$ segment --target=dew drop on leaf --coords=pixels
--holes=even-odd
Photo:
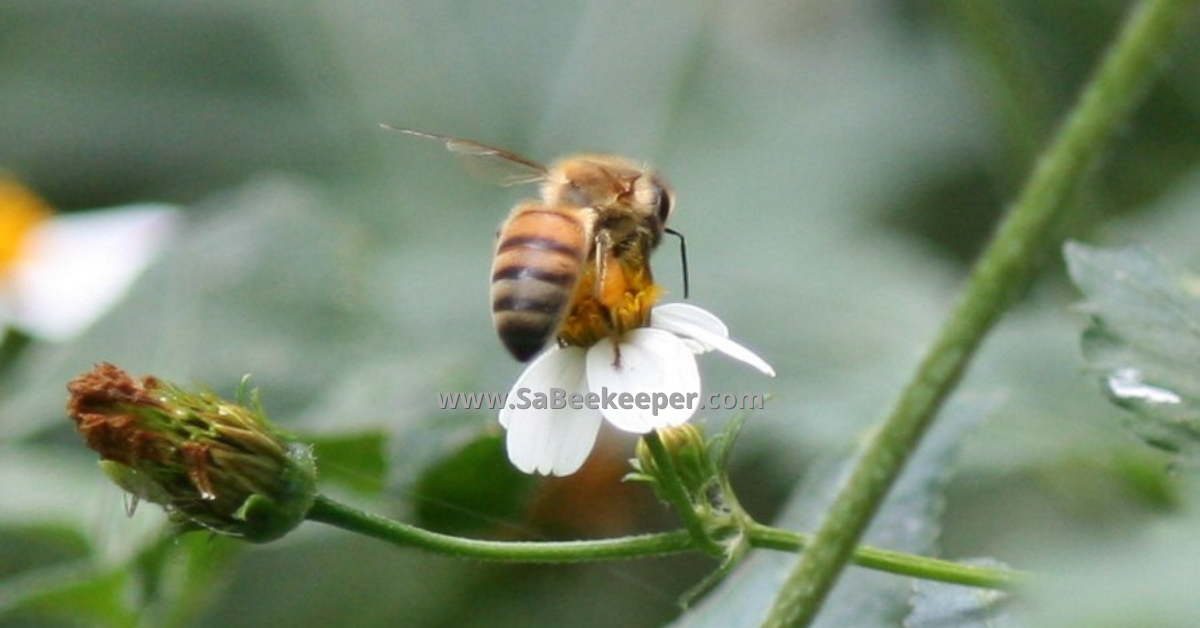
[[[1168,389],[1148,384],[1144,380],[1141,372],[1135,368],[1119,368],[1110,374],[1105,382],[1110,393],[1118,403],[1141,403],[1153,405],[1178,404],[1182,402],[1182,397]]]

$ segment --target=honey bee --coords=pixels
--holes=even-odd
[[[525,363],[536,355],[554,338],[566,344],[588,346],[604,337],[614,337],[632,328],[646,325],[655,291],[647,258],[666,232],[681,237],[681,254],[686,255],[681,235],[665,227],[674,205],[674,196],[664,179],[645,165],[609,154],[575,154],[545,166],[519,154],[467,140],[384,125],[387,129],[442,142],[473,172],[490,171],[501,185],[539,183],[540,199],[519,201],[500,228],[492,267],[491,300],[494,325],[503,344],[516,359]],[[687,289],[685,256],[684,293]]]

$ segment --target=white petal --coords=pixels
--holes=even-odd
[[[587,354],[587,375],[588,389],[602,397],[602,413],[609,422],[619,429],[634,433],[646,433],[653,429],[686,422],[694,413],[700,393],[700,377],[693,353],[681,339],[669,332],[650,328],[641,328],[625,333],[619,345],[619,358],[611,342],[603,341],[590,348]],[[649,407],[638,407],[637,398],[638,394],[646,394],[643,404]],[[623,404],[621,397],[623,393],[630,394]],[[678,403],[672,403],[672,395],[682,395],[673,399]]]
[[[706,310],[692,305],[679,303],[672,303],[655,307],[651,314],[651,327],[667,330],[681,337],[693,353],[702,354],[711,351],[712,347],[707,345],[692,338],[689,332],[694,329],[705,330],[724,337],[728,337],[728,329],[720,319]]]
[[[566,388],[578,385],[584,381],[585,353],[582,348],[553,346],[529,363],[513,385],[508,395],[509,406],[519,402],[518,394],[523,388],[529,396],[536,392],[548,394],[551,388]],[[508,417],[513,413],[509,407],[501,408],[499,419],[501,426],[508,427]]]
[[[567,395],[586,391],[584,350],[576,347],[560,348],[554,347],[535,359],[520,376],[510,392],[506,406],[500,410],[499,421],[507,430],[506,444],[509,458],[517,468],[526,473],[569,475],[580,468],[593,447],[601,420],[599,413],[586,407],[576,410],[568,405],[564,408],[519,408],[518,405],[528,405],[539,394],[550,396],[555,388],[563,389]]]
[[[593,448],[601,421],[600,412],[586,408],[575,410],[569,407],[557,410],[519,410],[511,417],[506,442],[509,458],[516,467],[526,473],[537,473],[561,476],[570,475],[580,468]]]
[[[693,339],[711,350],[716,350],[730,357],[752,366],[761,372],[771,377],[776,376],[773,368],[757,355],[748,349],[724,336],[714,333],[710,330],[698,325],[680,324],[678,320],[669,317],[664,320],[655,319],[655,327]]]
[[[62,340],[80,332],[117,302],[140,273],[154,258],[166,243],[180,219],[179,209],[164,205],[142,205],[59,216],[45,222],[28,236],[29,253],[12,271],[16,325],[44,338]]]
[[[725,337],[729,336],[728,328],[720,319],[710,312],[699,307],[683,303],[669,303],[655,307],[651,314],[652,322],[650,326],[667,329],[660,322],[678,328],[698,327],[719,335]]]

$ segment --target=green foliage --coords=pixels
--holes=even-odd
[[[1098,552],[1081,552],[1057,564],[1056,577],[1046,579],[1042,585],[1027,592],[1017,604],[1028,609],[1032,625],[1071,628],[1095,627],[1108,628],[1135,625],[1151,628],[1167,628],[1192,625],[1200,614],[1200,601],[1189,592],[1200,571],[1194,558],[1200,550],[1195,531],[1200,519],[1193,507],[1176,517],[1142,528],[1137,536],[1121,544]]]
[[[318,473],[322,482],[344,486],[360,494],[375,495],[382,491],[385,485],[388,468],[386,456],[386,435],[380,430],[352,433],[335,433],[317,436],[303,436],[298,439],[313,446],[313,458],[319,462]]]
[[[26,578],[6,583],[4,599],[0,601],[0,614],[15,621],[24,622],[54,620],[117,628],[135,628],[138,624],[138,612],[123,601],[131,587],[132,576],[127,569],[115,569],[106,573],[65,570],[57,572],[29,574]]]
[[[754,625],[796,556],[759,549],[692,613],[681,617],[676,600],[715,566],[698,557],[574,566],[486,565],[402,549],[307,523],[282,542],[252,549],[198,534],[163,540],[161,513],[144,503],[131,518],[63,417],[64,382],[101,360],[229,395],[249,371],[274,421],[316,443],[319,488],[390,514],[464,532],[483,516],[523,526],[522,479],[503,466],[493,416],[437,410],[435,392],[506,390],[520,371],[494,339],[486,289],[495,227],[521,192],[474,184],[439,148],[378,130],[380,121],[476,139],[546,160],[578,150],[613,150],[655,163],[680,193],[673,225],[688,235],[693,301],[723,317],[735,338],[764,356],[780,374],[769,383],[713,359],[702,365],[706,391],[772,393],[766,409],[750,415],[728,462],[739,500],[761,521],[811,532],[825,509],[845,459],[829,460],[880,418],[948,310],[956,282],[1098,56],[1129,3],[1031,2],[1006,4],[993,27],[964,26],[938,3],[703,2],[494,4],[417,0],[297,5],[279,0],[166,3],[38,1],[0,5],[0,169],[12,171],[67,211],[149,199],[185,205],[189,223],[170,249],[108,316],[71,343],[53,344],[10,334],[0,347],[0,627],[51,626],[563,626]],[[995,556],[1015,566],[1063,576],[1063,586],[1039,580],[1022,591],[1044,607],[1027,626],[1196,625],[1194,492],[1118,425],[1189,456],[1194,448],[1195,336],[1179,330],[1196,292],[1148,254],[1076,247],[1068,258],[1095,320],[1086,342],[1090,373],[1081,375],[1074,296],[1050,267],[984,346],[942,422],[963,426],[987,415],[975,432],[929,442],[867,538],[887,548],[953,556]],[[1184,265],[1196,265],[1200,187],[1188,182],[1200,154],[1200,39],[1191,36],[1078,200],[1085,212],[1064,227],[1082,239],[1137,240]],[[843,625],[974,626],[980,616],[963,591],[892,575],[855,568],[844,575],[821,621]],[[673,518],[578,484],[577,515],[632,534],[676,524]],[[1093,385],[1124,368],[1137,368],[1143,383],[1180,395],[1181,404],[1109,406]],[[675,301],[682,291],[675,252],[663,248],[654,270]]]
[[[494,536],[508,523],[520,520],[533,484],[533,478],[520,473],[509,463],[504,451],[503,438],[495,434],[484,434],[439,462],[428,467],[414,487],[417,500],[416,515],[423,526],[433,530],[464,536]]]
[[[127,564],[101,568],[86,565],[86,561],[32,572],[8,582],[0,602],[0,625],[10,625],[3,620],[11,618],[14,622],[67,622],[71,625],[93,625],[114,628],[133,628],[150,625],[163,628],[188,626],[195,615],[211,602],[215,593],[219,591],[231,559],[238,553],[239,544],[202,535],[191,535],[179,538],[165,538],[147,546]]]
[[[910,604],[912,609],[904,624],[904,628],[1016,628],[1023,625],[1013,618],[1009,610],[1014,598],[1010,593],[936,582],[918,581],[914,583],[914,591]],[[998,566],[994,560],[978,560],[971,563]]]
[[[1072,278],[1087,298],[1083,306],[1093,319],[1083,338],[1084,352],[1111,400],[1132,412],[1131,428],[1148,443],[1193,461],[1200,450],[1200,366],[1196,363],[1200,352],[1200,293],[1198,280],[1170,268],[1146,249],[1137,247],[1114,250],[1096,249],[1073,243],[1065,247]]]
[[[948,409],[942,421],[920,449],[864,538],[867,544],[922,555],[935,555],[943,508],[943,490],[949,480],[964,436],[987,415],[992,404],[962,403]],[[759,553],[746,560],[726,581],[673,626],[684,628],[758,626],[783,577],[793,568],[796,556]],[[903,577],[854,568],[843,577],[817,622],[817,626],[895,626],[906,616],[910,585]],[[823,457],[796,490],[776,524],[790,529],[813,530],[842,486],[861,450],[857,449]]]

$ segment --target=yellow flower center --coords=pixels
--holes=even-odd
[[[628,330],[648,326],[651,308],[663,290],[653,283],[649,267],[641,256],[618,257],[610,253],[603,269],[603,278],[598,278],[594,267],[589,268],[579,282],[569,311],[559,331],[558,340],[564,345],[589,347],[606,338],[617,338]]]
[[[43,200],[14,179],[0,175],[0,277],[7,273],[21,257],[27,247],[27,236],[38,224],[52,215],[52,210]]]

